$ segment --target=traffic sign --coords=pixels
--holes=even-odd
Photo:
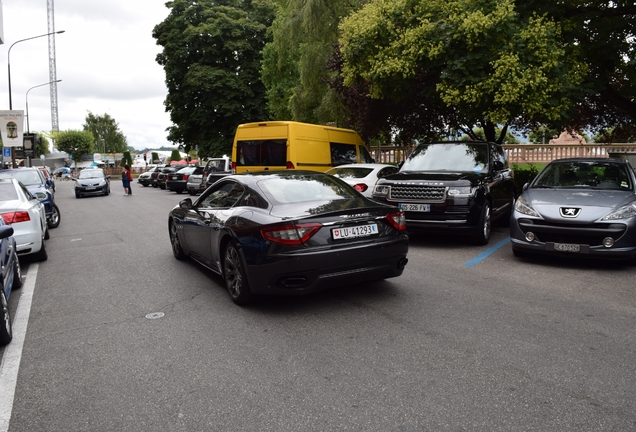
[[[3,156],[6,157],[11,157],[11,148],[9,147],[3,147]]]

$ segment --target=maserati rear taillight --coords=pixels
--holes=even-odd
[[[405,217],[404,213],[400,211],[400,212],[388,214],[386,218],[390,225],[399,231],[401,231],[405,229],[406,228],[406,224]]]
[[[30,220],[29,213],[24,211],[19,211],[15,212],[11,212],[3,213],[0,216],[4,219],[5,224],[9,225],[13,223],[25,222]]]
[[[310,223],[308,224],[300,224],[296,225],[292,224],[266,228],[260,230],[263,237],[270,241],[277,243],[289,245],[301,245],[311,238],[323,226],[315,223]]]

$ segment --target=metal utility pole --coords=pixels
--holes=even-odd
[[[57,84],[56,65],[55,40],[54,6],[54,0],[47,0],[47,6],[48,28],[49,35],[48,39],[49,53],[49,81],[51,82],[50,89],[51,118],[52,124],[52,131],[59,131],[58,110]]]

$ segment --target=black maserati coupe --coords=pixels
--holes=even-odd
[[[168,228],[174,256],[178,259],[189,257],[222,276],[232,300],[237,304],[247,304],[257,295],[289,295],[313,292],[327,288],[400,276],[407,262],[408,243],[403,212],[396,207],[379,203],[368,199],[340,179],[320,172],[290,170],[286,171],[267,171],[226,176],[210,187],[194,201],[187,197],[169,212]]]

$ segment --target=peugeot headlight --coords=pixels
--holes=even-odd
[[[519,196],[515,203],[514,209],[518,212],[527,215],[536,217],[540,216],[538,212],[533,208],[523,196]]]
[[[613,220],[626,219],[636,216],[636,201],[621,207],[610,213],[601,219],[603,221]]]
[[[384,185],[376,185],[373,192],[373,196],[377,196],[384,197],[388,196],[390,190],[390,186]]]
[[[451,196],[472,196],[475,194],[476,188],[473,188],[469,186],[465,186],[467,187],[451,187],[448,191],[448,195]]]

